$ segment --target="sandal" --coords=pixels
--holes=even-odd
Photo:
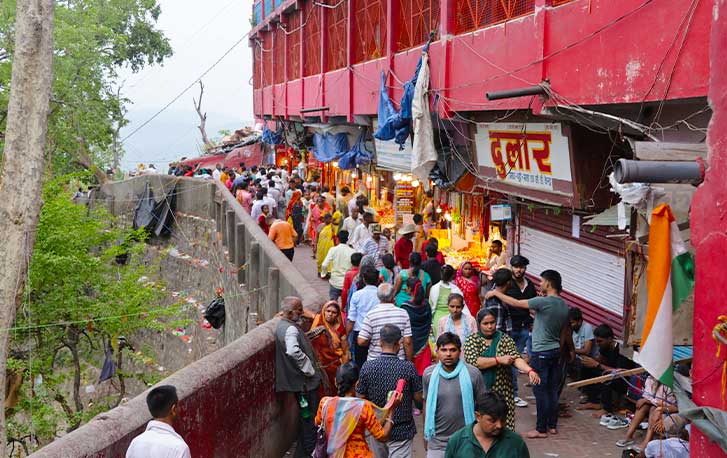
[[[527,433],[526,432],[526,437],[532,439],[545,438],[549,437],[547,433],[542,433],[536,430],[534,430]]]
[[[619,447],[623,448],[634,444],[634,441],[629,439],[622,439],[618,441],[617,440],[616,445]]]

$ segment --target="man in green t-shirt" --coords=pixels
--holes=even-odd
[[[558,405],[559,401],[559,387],[563,374],[560,358],[560,334],[564,326],[568,324],[568,307],[565,302],[560,296],[562,289],[562,281],[561,276],[557,271],[551,270],[541,272],[541,279],[540,290],[545,295],[527,300],[518,300],[494,290],[487,293],[486,298],[494,296],[511,306],[534,311],[535,315],[532,336],[532,351],[530,364],[541,378],[541,384],[533,387],[536,403],[537,414],[536,429],[527,433],[527,438],[546,438],[549,434],[557,434]]]
[[[476,423],[468,425],[454,433],[449,439],[444,458],[530,458],[529,451],[524,441],[519,435],[505,427],[508,408],[504,399],[500,394],[493,392],[488,392],[477,402],[475,410]]]

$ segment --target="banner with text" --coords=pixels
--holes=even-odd
[[[484,175],[491,178],[490,184],[502,183],[520,188],[524,188],[551,193],[572,193],[572,175],[568,137],[563,135],[561,125],[557,123],[530,123],[526,124],[514,123],[478,123],[475,138],[478,164]]]

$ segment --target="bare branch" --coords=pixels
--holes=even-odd
[[[213,144],[209,139],[206,130],[206,126],[207,114],[202,112],[202,99],[204,91],[204,86],[201,80],[199,82],[200,87],[199,102],[193,98],[194,107],[200,119],[200,123],[198,127],[200,131],[204,145],[205,150],[206,149]]]

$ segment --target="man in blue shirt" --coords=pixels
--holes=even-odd
[[[353,352],[354,360],[358,367],[362,367],[367,358],[368,347],[359,346],[357,343],[358,335],[362,324],[368,312],[380,302],[378,298],[377,288],[379,277],[378,271],[374,268],[369,267],[364,269],[361,273],[365,286],[364,288],[353,293],[349,306],[349,311],[347,319],[346,332],[353,337]]]

